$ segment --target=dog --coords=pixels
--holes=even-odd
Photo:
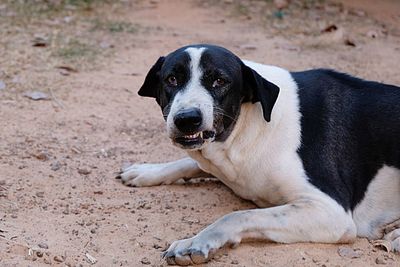
[[[190,45],[179,49],[164,57],[160,57],[151,68],[138,92],[140,96],[155,98],[163,113],[169,137],[175,145],[185,150],[189,157],[169,163],[153,164],[137,164],[121,170],[119,177],[127,185],[140,187],[175,183],[179,178],[216,177],[241,197],[254,202],[259,209],[238,211],[225,215],[193,237],[173,242],[163,255],[169,264],[187,265],[207,262],[216,250],[228,244],[235,246],[245,239],[258,239],[282,243],[309,242],[332,243],[351,243],[357,236],[375,240],[385,240],[393,252],[400,252],[400,87],[364,80],[331,70],[319,69],[296,72],[290,72],[281,68],[243,60],[224,48],[212,45]]]

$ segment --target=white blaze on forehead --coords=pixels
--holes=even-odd
[[[189,55],[190,57],[190,69],[191,75],[190,82],[200,82],[201,74],[202,76],[202,71],[200,65],[200,60],[204,50],[207,48],[203,48],[205,47],[199,48],[190,47],[185,50]]]
[[[192,108],[197,108],[201,111],[203,119],[201,130],[212,130],[213,122],[213,99],[211,95],[201,83],[201,80],[203,73],[200,65],[201,57],[206,48],[204,47],[197,48],[193,47],[188,47],[185,51],[190,56],[190,78],[186,85],[176,94],[172,103],[170,111],[167,118],[167,129],[170,134],[176,131],[173,119],[179,111]]]

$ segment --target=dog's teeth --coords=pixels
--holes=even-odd
[[[200,132],[199,134],[200,138],[203,138],[203,132]]]
[[[202,138],[202,132],[198,132],[198,133],[190,135],[186,135],[185,137],[189,139],[193,139],[198,137],[201,136]]]

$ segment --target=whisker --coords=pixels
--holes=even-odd
[[[214,106],[213,105],[214,111],[214,113],[218,115],[222,115],[222,116],[232,119],[235,123],[237,120],[237,118],[235,118],[227,114],[226,114],[224,110],[218,107]]]

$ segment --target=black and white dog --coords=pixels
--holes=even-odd
[[[181,178],[189,178],[211,175],[218,178],[238,195],[257,204],[259,209],[234,212],[223,217],[203,230],[194,237],[174,242],[164,254],[168,263],[183,265],[206,262],[214,251],[227,244],[237,244],[244,239],[263,239],[282,243],[305,242],[339,243],[352,241],[357,236],[389,241],[392,251],[400,251],[400,88],[376,82],[366,81],[333,71],[323,69],[300,72],[289,72],[280,68],[242,60],[226,49],[211,45],[194,45],[181,48],[160,59],[151,68],[138,95],[155,98],[161,108],[166,121],[168,134],[174,144],[186,150],[190,157],[178,161],[160,164],[139,164],[123,169],[120,175],[125,184],[133,186],[151,186],[172,183]]]

